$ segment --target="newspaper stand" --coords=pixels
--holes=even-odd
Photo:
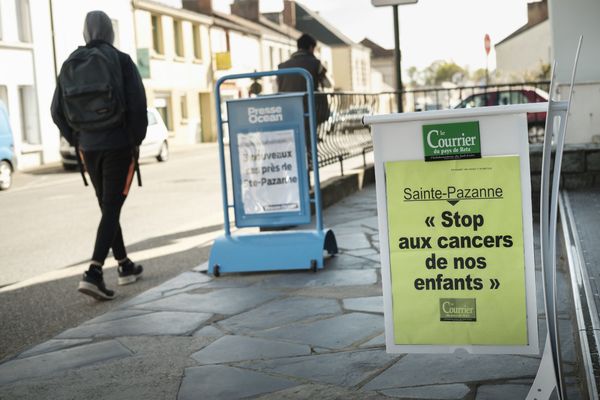
[[[218,128],[218,141],[224,220],[224,235],[216,239],[211,249],[208,272],[216,277],[222,273],[309,269],[315,272],[324,266],[323,254],[325,249],[329,254],[337,254],[337,243],[332,230],[323,228],[320,184],[317,154],[316,125],[313,82],[311,75],[301,67],[275,71],[229,75],[220,78],[217,82],[215,91]],[[301,74],[306,82],[307,92],[279,94],[227,101],[228,121],[222,121],[220,87],[225,81],[283,75]],[[232,235],[229,209],[234,208],[236,228],[258,227],[263,228],[304,225],[311,223],[311,201],[314,205],[316,220],[315,229],[301,230],[284,230]],[[231,174],[233,205],[229,200],[223,128],[224,123],[228,123],[230,142]],[[308,117],[314,185],[314,198],[310,199],[304,119]],[[304,95],[308,98],[308,111],[304,111]]]

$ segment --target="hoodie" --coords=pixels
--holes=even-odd
[[[145,137],[147,128],[147,109],[145,91],[142,80],[136,67],[129,55],[119,51],[113,46],[114,38],[114,32],[111,21],[107,14],[101,11],[92,11],[87,14],[84,25],[83,36],[87,47],[98,47],[104,52],[117,52],[122,74],[125,99],[125,122],[123,126],[100,132],[78,132],[78,137],[67,122],[62,105],[62,91],[58,81],[51,107],[52,116],[62,135],[71,145],[77,144],[81,150],[86,151],[108,150],[134,146],[139,146]]]

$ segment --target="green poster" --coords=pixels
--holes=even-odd
[[[520,168],[518,156],[503,156],[429,163],[422,161],[401,161],[385,163],[392,298],[395,344],[400,345],[527,345],[526,298]]]

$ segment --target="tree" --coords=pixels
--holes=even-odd
[[[423,71],[425,84],[431,86],[438,86],[443,82],[452,82],[456,84],[462,83],[462,82],[467,74],[467,70],[452,61],[447,61],[439,60],[434,62]]]

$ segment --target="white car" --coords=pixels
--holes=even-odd
[[[140,147],[140,159],[145,158],[155,158],[160,162],[168,161],[169,156],[168,135],[168,131],[160,115],[157,110],[153,108],[149,108],[147,113],[148,119],[148,126],[146,136]],[[62,164],[65,170],[72,170],[77,168],[77,160],[74,147],[70,146],[66,140],[61,135],[61,144],[60,151],[62,160]]]

